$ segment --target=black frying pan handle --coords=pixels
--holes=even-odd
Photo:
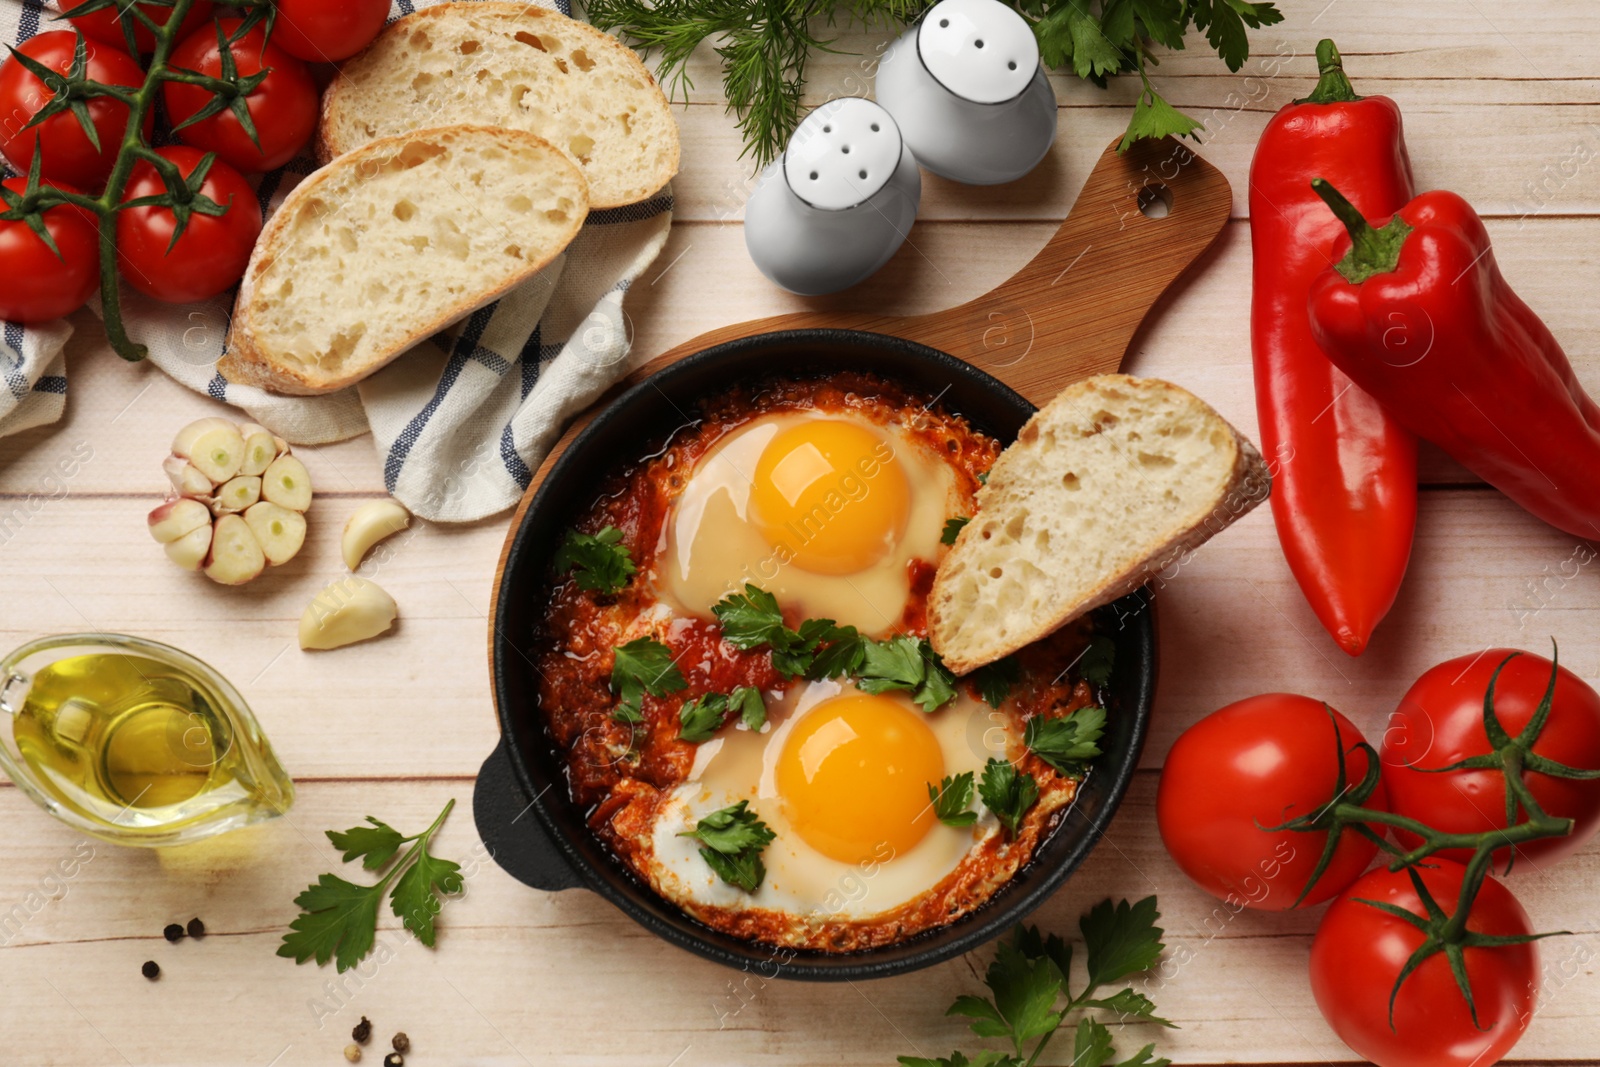
[[[474,817],[479,834],[495,861],[514,878],[536,889],[554,891],[586,887],[587,883],[561,853],[532,809],[532,804],[516,777],[503,737],[481,768],[474,790],[473,803]]]

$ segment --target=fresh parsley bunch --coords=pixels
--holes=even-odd
[[[1154,966],[1164,948],[1155,896],[1135,903],[1103,901],[1079,919],[1085,950],[1085,984],[1075,994],[1071,987],[1073,947],[1057,935],[1043,936],[1035,926],[1017,926],[1009,939],[1001,941],[984,979],[991,996],[960,995],[946,1014],[968,1018],[973,1032],[980,1037],[1006,1039],[1011,1051],[984,1050],[970,1057],[960,1051],[943,1058],[898,1057],[903,1067],[1027,1067],[1033,1065],[1058,1031],[1070,1035],[1072,1067],[1104,1067],[1115,1059],[1112,1031],[1094,1015],[1084,1014],[1073,1027],[1067,1021],[1075,1012],[1097,1010],[1114,1014],[1118,1022],[1144,1022],[1172,1028],[1174,1024],[1156,1015],[1154,1002],[1131,986],[1103,996],[1103,988]],[[1116,1063],[1114,1067],[1168,1067],[1170,1060],[1156,1056],[1153,1042]]]
[[[778,156],[801,117],[807,59],[813,50],[828,50],[832,38],[821,35],[840,22],[870,26],[908,24],[930,5],[922,0],[586,0],[586,17],[603,30],[619,30],[626,41],[647,52],[660,52],[660,79],[678,92],[691,87],[685,63],[700,43],[715,38],[729,110],[736,114],[747,154],[759,168]],[[1046,67],[1069,70],[1103,89],[1114,74],[1137,73],[1143,85],[1122,143],[1124,149],[1139,139],[1194,135],[1203,125],[1172,107],[1151,85],[1146,68],[1157,63],[1154,47],[1182,50],[1190,27],[1200,30],[1231,71],[1238,71],[1250,54],[1247,30],[1277,23],[1284,18],[1273,3],[1244,0],[1009,0],[1032,26]]]

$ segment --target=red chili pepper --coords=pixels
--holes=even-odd
[[[1313,286],[1309,312],[1318,338],[1331,359],[1419,436],[1434,442],[1478,476],[1551,525],[1581,538],[1600,538],[1600,407],[1583,391],[1562,348],[1544,324],[1510,288],[1499,271],[1484,224],[1467,202],[1451,192],[1429,192],[1416,197],[1383,226],[1373,229],[1361,212],[1326,181],[1314,185],[1349,231],[1348,253]]]
[[[1256,150],[1250,177],[1250,206],[1254,264],[1252,331],[1257,402],[1263,450],[1275,470],[1271,508],[1287,563],[1319,620],[1345,652],[1358,656],[1393,602],[1409,559],[1417,504],[1415,439],[1327,359],[1313,336],[1306,308],[1311,284],[1335,259],[1332,250],[1343,234],[1310,190],[1311,178],[1333,175],[1361,207],[1376,215],[1395,211],[1412,196],[1413,183],[1398,106],[1387,97],[1357,97],[1345,75],[1332,40],[1318,44],[1319,82],[1312,96],[1284,107],[1269,123]]]

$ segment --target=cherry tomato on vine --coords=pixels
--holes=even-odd
[[[1427,935],[1404,920],[1359,902],[1357,898],[1395,905],[1422,918],[1427,913],[1407,873],[1376,869],[1355,883],[1327,910],[1314,936],[1311,953],[1311,986],[1321,1014],[1350,1049],[1381,1067],[1482,1067],[1496,1062],[1519,1040],[1533,1016],[1539,979],[1538,954],[1534,943],[1464,948],[1465,965],[1477,1011],[1477,1026],[1443,952],[1429,956],[1405,981],[1394,1001],[1393,1030],[1389,1018],[1389,999],[1399,972]],[[1527,936],[1533,932],[1528,916],[1510,891],[1493,880],[1485,878],[1466,923],[1468,931],[1499,936]],[[1453,913],[1466,868],[1449,861],[1429,861],[1437,866],[1417,868],[1424,885],[1447,916]]]
[[[84,7],[88,0],[81,0],[77,3],[62,5],[69,22],[86,36],[119,47],[126,47],[126,39],[116,12],[125,3],[120,0],[116,7],[109,7],[84,15],[75,15],[74,11]],[[181,25],[178,35],[179,40],[209,21],[214,7],[209,0],[196,0]],[[136,49],[144,55],[154,51],[155,39],[149,28],[134,19]],[[165,26],[172,12],[172,7],[149,3],[138,3],[137,7],[157,24]]]
[[[388,0],[345,0],[341,3],[330,3],[325,0],[278,0],[276,21],[272,41],[296,57],[312,62],[332,62],[348,58],[365,48],[385,26],[390,8]]]
[[[0,152],[19,172],[28,172],[37,147],[43,151],[42,174],[47,179],[97,191],[102,186],[114,165],[128,125],[129,107],[105,96],[85,100],[100,147],[94,145],[71,110],[55,114],[31,129],[22,128],[51,101],[53,93],[13,55],[0,64]],[[136,60],[114,45],[91,40],[86,42],[86,73],[91,79],[107,85],[138,89],[144,82],[144,72]],[[17,51],[56,73],[66,74],[73,68],[79,36],[66,30],[41,33],[18,46]],[[153,115],[146,115],[145,138],[153,133]]]
[[[246,173],[276,169],[291,160],[312,134],[318,116],[318,93],[306,65],[273,43],[267,43],[260,25],[229,47],[240,78],[271,69],[265,80],[245,99],[259,138],[259,149],[229,108],[177,132],[178,140],[202,150],[216,152],[223,161]],[[231,35],[240,25],[240,19],[220,19],[182,41],[170,57],[172,66],[217,78],[222,72],[221,52],[214,25]],[[201,86],[169,81],[162,87],[167,111],[175,128],[212,102],[213,94]]]
[[[99,284],[100,261],[97,226],[88,211],[62,204],[43,213],[44,224],[61,255],[55,254],[23,220],[0,221],[0,310],[0,320],[29,324],[49,321],[67,315],[85,304]],[[5,179],[4,188],[20,194],[26,192],[27,182],[24,178]],[[77,192],[69,186],[57,186],[71,192]],[[7,209],[0,202],[0,213]]]
[[[1495,683],[1493,708],[1504,732],[1514,739],[1527,726],[1548,688],[1554,664],[1549,659],[1508,649],[1495,649],[1445,662],[1424,673],[1404,696],[1387,729],[1381,753],[1393,811],[1448,833],[1479,833],[1506,826],[1504,775],[1497,767],[1428,773],[1492,750],[1484,725],[1484,700],[1494,671],[1511,655]],[[1600,769],[1600,694],[1563,666],[1557,670],[1553,702],[1544,726],[1530,748],[1533,754],[1579,770]],[[1517,846],[1518,854],[1541,862],[1571,854],[1600,827],[1600,781],[1565,778],[1530,770],[1523,777],[1536,801],[1549,815],[1574,819],[1572,835],[1540,839]],[[1466,850],[1448,850],[1439,854],[1465,863],[1471,854]],[[1397,831],[1397,839],[1408,849],[1419,843],[1413,834]],[[1494,858],[1499,866],[1508,858],[1504,848]]]
[[[1179,867],[1202,888],[1218,898],[1262,910],[1290,909],[1307,885],[1327,842],[1327,831],[1263,830],[1318,811],[1334,798],[1337,788],[1337,752],[1345,749],[1348,787],[1355,788],[1367,773],[1368,756],[1351,748],[1365,739],[1347,718],[1310,698],[1289,694],[1266,694],[1230,704],[1193,725],[1179,737],[1165,761],[1157,797],[1157,820],[1163,842]],[[1360,875],[1378,849],[1352,828],[1345,829],[1330,864],[1301,906],[1310,906],[1332,898]],[[1381,780],[1365,806],[1384,810],[1386,800]]]
[[[194,303],[226,291],[242,277],[264,220],[254,192],[241,174],[220,160],[214,160],[198,193],[229,209],[221,217],[192,213],[183,235],[172,245],[177,219],[172,208],[152,206],[125,208],[117,215],[117,246],[121,275],[132,287],[156,299],[171,303]],[[165,193],[166,185],[153,165],[143,161],[134,168],[124,196],[125,201]],[[184,145],[159,148],[158,154],[176,164],[185,178],[191,176],[206,154]]]

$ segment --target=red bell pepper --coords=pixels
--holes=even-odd
[[[1345,652],[1358,656],[1394,600],[1409,560],[1417,505],[1415,438],[1328,360],[1313,336],[1306,308],[1311,285],[1333,259],[1332,250],[1344,234],[1310,189],[1311,178],[1332,175],[1363,209],[1377,216],[1395,211],[1412,197],[1413,181],[1398,107],[1390,98],[1356,96],[1332,40],[1318,44],[1319,84],[1307,99],[1287,105],[1268,123],[1252,162],[1249,196],[1254,263],[1252,330],[1256,392],[1263,451],[1273,467],[1272,511],[1286,560],[1318,619]]]
[[[1562,348],[1544,324],[1510,288],[1498,269],[1484,224],[1466,201],[1450,192],[1425,192],[1377,229],[1329,183],[1314,183],[1350,233],[1342,258],[1319,279],[1310,297],[1310,316],[1319,341],[1332,360],[1416,434],[1435,443],[1478,476],[1551,525],[1583,539],[1600,538],[1600,407],[1583,391]]]

